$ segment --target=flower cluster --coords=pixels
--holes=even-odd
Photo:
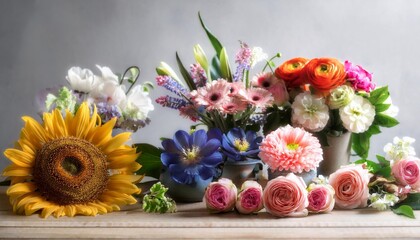
[[[276,68],[275,75],[278,79],[283,81],[289,93],[290,108],[273,108],[268,110],[269,114],[276,116],[281,112],[285,114],[290,112],[289,124],[303,128],[318,135],[323,134],[331,134],[336,136],[346,132],[350,132],[357,136],[353,138],[354,149],[360,157],[367,157],[369,146],[369,140],[372,135],[380,133],[379,127],[392,127],[399,123],[394,118],[398,112],[398,108],[392,105],[387,87],[376,88],[372,80],[372,74],[360,66],[347,61],[343,63],[334,58],[320,58],[308,59],[299,57],[288,60]],[[284,123],[278,121],[278,117],[268,117],[265,129],[266,133],[275,129]],[[259,80],[263,82],[269,82],[268,77],[267,80]]]
[[[101,75],[94,75],[91,70],[78,67],[73,67],[69,69],[66,78],[70,88],[64,87],[57,90],[44,91],[44,93],[39,96],[42,107],[42,111],[50,111],[53,109],[60,109],[64,114],[67,109],[74,114],[81,102],[86,101],[92,105],[95,104],[103,124],[114,118],[118,118],[115,127],[133,131],[136,131],[146,125],[150,122],[148,115],[150,111],[155,110],[149,95],[149,88],[153,86],[149,83],[135,85],[139,76],[139,69],[136,67],[131,67],[125,71],[124,75],[120,79],[110,68],[97,65],[97,67],[100,71]],[[130,84],[127,90],[124,84],[124,80]]]
[[[214,46],[216,53],[213,59],[217,59],[217,64],[210,64],[202,48],[198,44],[194,48],[194,55],[196,62],[190,65],[189,70],[183,66],[178,54],[177,59],[184,82],[180,79],[172,68],[164,62],[156,69],[158,74],[156,81],[158,85],[163,87],[173,94],[159,97],[156,102],[162,106],[178,110],[182,116],[186,117],[193,121],[198,121],[210,128],[219,128],[225,133],[232,128],[239,127],[244,129],[255,124],[259,127],[262,123],[253,121],[264,113],[266,109],[274,105],[281,106],[287,102],[289,97],[285,84],[272,73],[260,73],[252,79],[249,77],[250,71],[258,63],[262,61],[267,62],[263,70],[273,64],[271,60],[267,60],[267,55],[258,47],[251,48],[245,42],[240,42],[240,48],[234,61],[237,65],[235,73],[232,74],[226,50],[203,24],[204,30],[211,36],[210,41],[218,43]]]

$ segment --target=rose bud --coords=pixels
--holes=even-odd
[[[392,170],[392,174],[395,178],[398,184],[405,186],[408,185],[415,191],[420,191],[420,159],[413,157],[409,157],[405,159],[403,159],[398,161],[393,164],[391,170]]]
[[[206,189],[203,201],[205,202],[208,210],[215,213],[222,212],[227,212],[233,210],[236,202],[237,196],[237,189],[235,185],[230,179],[222,178],[216,182],[212,182]]]
[[[316,213],[326,213],[331,212],[334,207],[335,203],[334,194],[334,190],[330,185],[322,184],[311,184],[308,189],[308,199],[309,203],[308,208],[309,212]]]
[[[280,217],[302,217],[308,215],[308,211],[306,208],[308,204],[306,185],[301,177],[298,177],[292,173],[289,173],[286,177],[282,176],[273,179],[268,182],[263,194],[263,199],[265,208],[267,212],[275,216]]]
[[[367,169],[365,169],[360,165],[347,165],[349,166],[344,166],[329,176],[329,180],[330,184],[333,188],[335,192],[335,205],[337,208],[346,209],[362,208],[366,207],[369,195],[369,191],[368,186],[370,180],[370,176]]]
[[[239,192],[238,198],[236,202],[236,208],[240,213],[245,214],[249,214],[260,211],[263,207],[263,191],[261,185],[255,181],[248,180],[243,183]]]

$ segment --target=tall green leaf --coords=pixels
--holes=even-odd
[[[186,69],[182,63],[177,52],[176,53],[176,58],[179,69],[184,79],[187,84],[189,89],[192,91],[192,90],[196,90],[196,87],[194,82],[188,71]]]
[[[220,66],[222,77],[228,81],[228,82],[232,82],[232,76],[230,68],[228,56],[225,48],[222,48],[221,53],[219,58],[220,60]]]
[[[205,31],[212,45],[216,52],[218,57],[220,58],[220,54],[223,47],[219,40],[213,35],[204,23],[201,17],[200,11],[198,14],[201,25]]]
[[[148,144],[135,144],[137,151],[141,153],[139,157],[137,158],[136,162],[137,162],[143,166],[135,173],[141,175],[145,174],[144,175],[152,177],[159,179],[160,174],[163,166],[161,160],[160,156],[162,152],[162,150],[152,145]]]
[[[217,79],[221,78],[222,74],[221,73],[220,66],[220,62],[216,55],[215,55],[212,60],[211,75],[211,79]],[[210,81],[210,78],[209,79]]]

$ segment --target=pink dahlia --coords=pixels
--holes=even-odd
[[[264,89],[260,88],[251,88],[246,91],[247,92],[242,92],[249,104],[250,104],[256,107],[264,109],[269,106],[273,103],[273,97],[270,92]]]
[[[261,143],[259,156],[263,162],[265,162],[273,172],[278,169],[280,171],[284,170],[293,172],[294,173],[300,173],[304,171],[308,172],[317,168],[323,159],[323,152],[320,144],[317,138],[310,133],[300,128],[294,128],[288,125],[270,133],[266,137]]]
[[[230,91],[230,83],[223,79],[218,79],[206,84],[206,86],[198,88],[198,89],[191,92],[192,100],[196,103],[194,104],[205,106],[208,110],[221,109],[223,104],[227,99],[226,99]]]

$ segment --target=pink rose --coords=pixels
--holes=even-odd
[[[205,195],[203,200],[206,204],[207,209],[214,213],[221,212],[227,212],[233,210],[236,202],[237,196],[237,189],[235,185],[230,179],[222,178],[216,182],[212,182],[206,189]]]
[[[329,180],[330,184],[333,188],[335,192],[335,206],[342,209],[347,209],[362,208],[367,206],[367,202],[369,194],[368,184],[370,179],[369,175],[368,170],[363,168],[362,165],[347,165],[349,166],[344,166],[329,176]]]
[[[284,177],[283,175],[269,181],[264,191],[263,198],[265,208],[267,212],[275,216],[280,217],[302,217],[308,215],[308,211],[306,208],[308,204],[306,185],[301,177],[298,177],[292,173],[291,173]]]
[[[263,207],[263,191],[261,185],[255,181],[248,180],[243,183],[239,192],[238,198],[236,202],[236,208],[240,213],[244,214],[248,214],[260,211]]]
[[[355,90],[360,90],[368,92],[372,91],[375,87],[375,85],[372,81],[372,74],[366,71],[365,69],[358,65],[355,65],[348,61],[345,61],[344,65],[347,76],[347,81],[349,81],[352,85]]]
[[[403,159],[396,162],[392,165],[392,173],[396,180],[398,184],[405,186],[409,185],[412,189],[416,191],[420,191],[420,159],[413,157],[408,157],[407,159]]]
[[[329,185],[320,184],[318,185],[312,184],[309,186],[308,193],[308,199],[309,203],[308,208],[309,212],[316,213],[326,213],[331,212],[334,207],[335,203],[334,194],[334,189]]]

